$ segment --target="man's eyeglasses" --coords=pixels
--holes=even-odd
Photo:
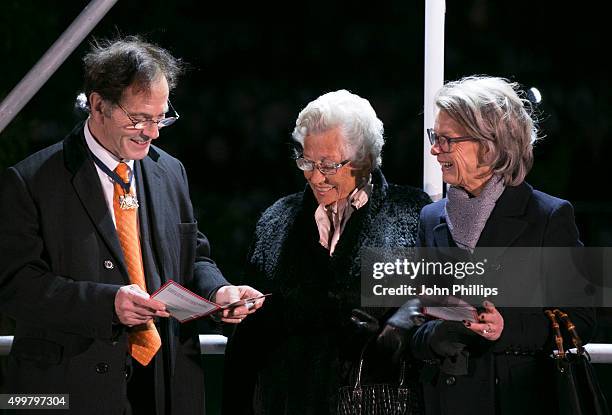
[[[174,116],[169,117],[165,117],[159,120],[154,120],[150,119],[140,120],[131,115],[129,112],[118,103],[117,104],[133,124],[134,125],[125,127],[129,129],[139,130],[143,130],[149,126],[156,125],[159,130],[163,128],[171,125],[179,119],[179,115],[172,105],[168,99],[168,104],[169,108],[174,112]]]
[[[451,144],[455,142],[472,141],[479,141],[479,139],[470,136],[452,137],[448,137],[441,135],[437,134],[433,129],[427,129],[429,140],[432,146],[437,144],[441,151],[446,153],[451,151]]]
[[[298,168],[303,171],[312,171],[316,168],[324,175],[335,175],[338,171],[341,168],[350,162],[350,160],[345,160],[339,163],[327,162],[315,162],[311,160],[306,159],[302,157],[299,157],[295,159]]]

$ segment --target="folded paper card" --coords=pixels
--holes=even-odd
[[[222,307],[215,303],[201,297],[184,287],[174,281],[170,280],[150,297],[165,304],[167,312],[182,323],[195,319],[204,317],[219,310]]]
[[[423,307],[422,312],[424,314],[435,318],[452,321],[463,321],[478,322],[478,312],[476,308],[470,304],[459,298],[450,296],[445,298],[443,305],[430,307]]]
[[[165,304],[167,312],[173,317],[183,323],[195,319],[204,317],[221,310],[245,305],[249,308],[256,302],[254,301],[272,294],[267,294],[255,297],[243,299],[225,305],[221,305],[203,298],[172,280],[170,280],[154,293],[150,297]]]

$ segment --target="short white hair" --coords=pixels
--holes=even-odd
[[[372,170],[379,167],[383,163],[381,154],[384,143],[384,130],[382,121],[378,118],[369,101],[346,90],[339,90],[324,94],[308,104],[299,114],[292,135],[294,140],[304,147],[304,140],[308,135],[323,133],[340,126],[345,143],[344,157],[351,160],[355,166],[365,166],[369,165]]]

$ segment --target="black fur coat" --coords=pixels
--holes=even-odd
[[[359,252],[362,247],[392,248],[415,246],[419,212],[430,200],[426,194],[415,188],[388,184],[379,169],[372,173],[373,192],[367,204],[352,213],[332,256],[318,242],[318,232],[314,217],[317,203],[310,189],[280,199],[264,212],[256,228],[254,240],[249,257],[249,283],[261,291],[273,293],[258,312],[239,325],[227,348],[224,390],[224,414],[311,414],[322,415],[335,412],[336,393],[339,386],[348,385],[352,367],[364,342],[351,326],[350,319],[352,309],[360,307],[360,263]],[[384,370],[377,364],[370,364],[369,377],[389,376],[389,370]],[[365,309],[383,322],[390,309]]]

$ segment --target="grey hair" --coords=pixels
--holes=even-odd
[[[324,94],[308,104],[299,114],[292,135],[293,139],[303,147],[305,137],[311,134],[320,134],[340,126],[345,142],[344,157],[350,159],[355,166],[360,167],[370,166],[371,170],[380,167],[382,163],[382,158],[381,154],[384,143],[384,130],[382,121],[378,118],[369,101],[344,89]]]
[[[538,138],[537,120],[531,103],[517,83],[511,82],[504,78],[483,76],[469,76],[456,81],[446,83],[436,94],[435,101],[438,108],[467,130],[468,135],[481,139],[483,162],[491,166],[493,173],[501,176],[505,185],[516,186],[523,182],[533,163],[533,144]]]

